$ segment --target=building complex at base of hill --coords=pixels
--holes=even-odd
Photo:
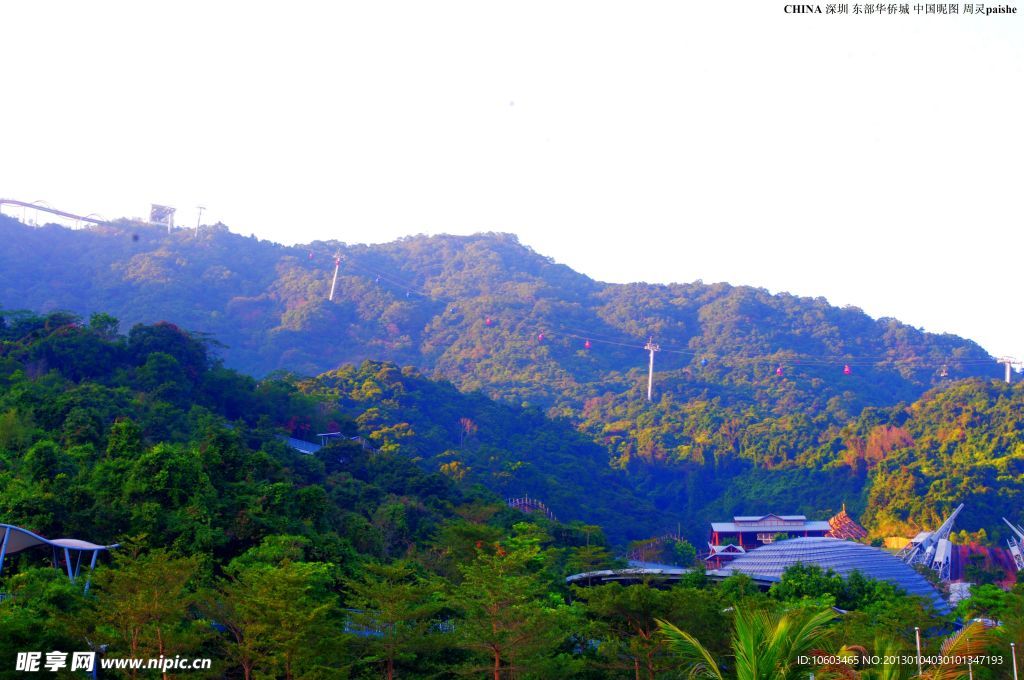
[[[937,589],[909,565],[885,550],[852,541],[827,537],[809,537],[781,541],[755,549],[737,558],[721,570],[725,574],[741,573],[761,579],[780,579],[786,569],[799,564],[820,566],[824,571],[830,569],[845,578],[856,570],[868,578],[887,581],[903,590],[909,595],[920,596],[929,601],[943,614],[950,609]]]
[[[826,570],[830,569],[845,579],[855,570],[868,578],[890,582],[910,595],[922,597],[944,615],[951,610],[940,592],[913,568],[892,554],[884,550],[848,540],[820,536],[782,540],[750,550],[739,556],[723,568],[708,571],[707,576],[713,580],[720,581],[734,574],[746,574],[760,587],[766,589],[780,580],[785,570],[798,564],[814,565]],[[629,569],[596,571],[573,575],[567,579],[567,583],[585,586],[614,582],[626,584],[641,583],[657,586],[670,586],[681,579],[692,570],[675,566],[633,562]]]

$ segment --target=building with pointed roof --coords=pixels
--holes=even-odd
[[[846,511],[845,502],[842,506],[841,511],[828,520],[830,529],[826,536],[836,538],[859,541],[865,539],[868,535],[868,531],[852,518]]]

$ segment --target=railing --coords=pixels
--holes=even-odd
[[[638,541],[638,545],[627,553],[627,559],[635,561],[650,561],[646,559],[651,553],[658,554],[665,546],[675,542],[681,542],[685,539],[679,534],[671,532],[659,536],[650,538],[643,541]]]
[[[558,521],[553,512],[541,501],[537,499],[524,496],[525,497],[511,498],[507,498],[507,505],[512,508],[525,512],[539,512],[545,515],[549,519],[553,521]]]
[[[345,633],[361,637],[384,637],[386,633],[393,632],[393,626],[369,622],[364,624],[355,623],[350,616],[346,618],[341,631]],[[442,634],[453,633],[455,629],[455,622],[449,618],[431,620],[428,632]],[[365,610],[347,609],[350,614],[368,614]]]

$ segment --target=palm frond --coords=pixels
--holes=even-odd
[[[945,640],[940,649],[940,655],[945,659],[966,658],[983,654],[991,641],[991,632],[982,622],[972,622]],[[945,663],[928,669],[924,674],[924,678],[931,680],[960,680],[968,678],[970,674],[968,664]]]
[[[777,665],[778,646],[771,644],[771,637],[779,624],[779,618],[774,613],[763,610],[748,611],[737,608],[734,617],[734,634],[732,643],[738,680],[769,680]]]
[[[890,663],[879,666],[870,670],[872,680],[909,680],[916,675],[916,667],[902,664],[894,664]],[[888,638],[876,638],[874,644],[875,654],[883,659],[891,659],[900,657],[903,653],[903,649],[895,640]]]
[[[943,642],[941,649],[942,656],[972,656],[981,654],[991,641],[990,629],[981,622],[976,621],[969,624]]]
[[[661,633],[665,638],[670,649],[681,658],[686,667],[688,677],[694,680],[701,678],[708,678],[714,680],[724,680],[717,663],[710,653],[696,638],[669,622],[659,619],[655,619]]]

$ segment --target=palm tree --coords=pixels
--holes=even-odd
[[[827,627],[834,616],[833,611],[793,610],[780,617],[767,611],[741,612],[738,608],[735,615],[735,630],[732,642],[737,680],[790,680],[804,677],[796,661],[799,656],[821,654],[818,645],[827,639]],[[981,622],[973,622],[945,640],[938,656],[950,662],[927,666],[919,676],[914,664],[888,664],[856,671],[853,664],[837,664],[818,668],[817,678],[847,678],[851,680],[966,680],[970,674],[968,666],[951,661],[981,655],[991,642],[989,630]],[[700,642],[671,623],[658,619],[659,628],[673,650],[684,659],[690,679],[726,680],[717,662]],[[875,640],[876,655],[885,658],[909,656],[902,648],[892,640]],[[842,647],[835,655],[854,659],[868,655],[863,647]]]
[[[830,610],[795,609],[781,615],[763,610],[743,611],[736,607],[732,645],[737,680],[795,680],[801,672],[796,659],[817,649],[828,635],[827,626],[836,615]],[[692,636],[669,622],[658,620],[657,622],[671,649],[684,659],[690,679],[725,680],[719,665],[705,647]]]
[[[925,666],[919,676],[915,664],[889,664],[863,670],[858,677],[863,680],[965,680],[971,676],[970,667],[963,663],[953,663],[957,658],[964,659],[984,654],[991,641],[989,629],[982,623],[977,621],[969,624],[945,640],[941,646],[938,656],[944,663]],[[875,641],[876,655],[884,659],[909,655],[892,640],[882,641]]]

